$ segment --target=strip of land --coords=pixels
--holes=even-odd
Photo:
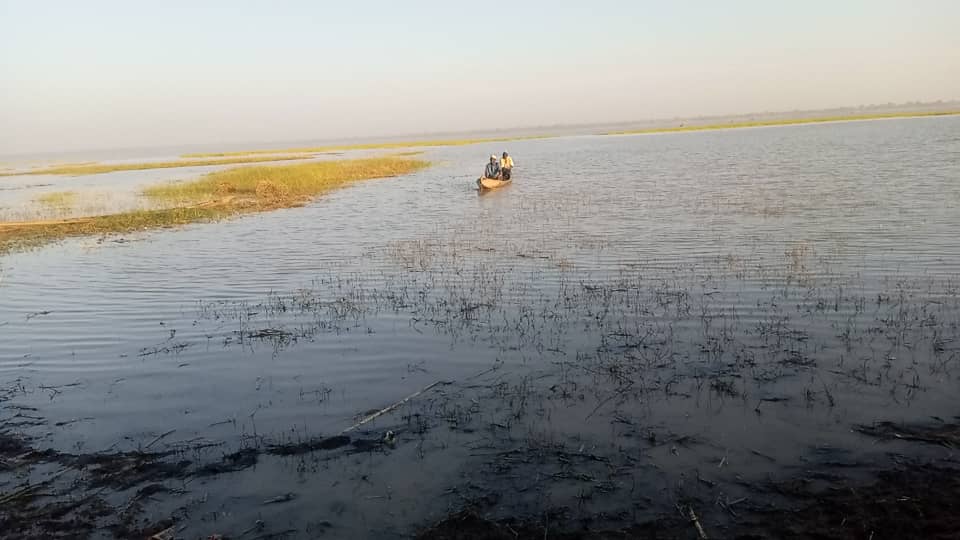
[[[227,159],[200,159],[163,162],[123,163],[105,164],[74,164],[62,165],[19,171],[15,170],[0,172],[0,176],[31,175],[88,175],[112,172],[123,171],[202,166],[296,160],[310,159],[313,155],[295,155],[297,156],[243,157]]]
[[[784,118],[767,120],[722,122],[674,126],[665,126],[633,130],[613,131],[600,134],[605,135],[615,135],[709,130],[818,123],[896,118],[960,115],[960,110],[900,112],[825,116],[805,118]],[[542,134],[544,135],[491,138],[407,141],[395,142],[284,148],[280,149],[259,149],[210,153],[198,153],[184,154],[182,158],[200,158],[246,156],[262,154],[292,154],[347,151],[355,150],[391,149],[426,147],[457,146],[485,143],[554,138],[561,135]]]
[[[430,162],[414,159],[388,158],[363,159],[313,162],[286,165],[240,167],[214,172],[194,181],[156,186],[146,189],[144,193],[148,199],[164,206],[158,209],[133,211],[71,219],[0,223],[0,253],[37,246],[74,236],[120,233],[170,227],[196,222],[214,221],[241,214],[300,206],[320,195],[359,180],[390,177],[408,174],[427,167]]]
[[[960,110],[952,110],[950,111],[881,113],[854,115],[844,115],[788,119],[780,119],[719,123],[684,125],[669,127],[659,127],[633,130],[613,131],[604,133],[604,135],[624,135],[662,133],[711,130],[774,126],[781,126],[805,124],[886,119],[960,115]]]
[[[359,150],[394,149],[424,147],[461,146],[483,143],[513,141],[552,138],[556,135],[536,135],[527,136],[492,138],[429,140],[341,145],[276,149],[260,149],[241,151],[235,151],[215,153],[194,153],[181,155],[184,158],[223,157],[263,154],[289,154],[330,152]]]
[[[90,163],[68,164],[25,170],[0,169],[0,177],[20,175],[88,175],[122,171],[254,163],[309,159],[320,153],[342,152],[356,150],[384,150],[429,147],[458,146],[486,143],[554,138],[562,135],[542,135],[510,137],[411,141],[271,149],[259,149],[210,153],[195,153],[185,154],[178,161],[104,164]],[[664,133],[807,124],[884,119],[960,115],[960,110],[923,111],[824,116],[816,117],[687,124],[605,132],[599,135],[623,135]],[[398,153],[393,156],[415,155],[416,151]]]

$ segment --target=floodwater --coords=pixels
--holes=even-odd
[[[960,118],[945,117],[635,136],[581,136],[427,150],[435,166],[411,176],[364,182],[328,195],[305,207],[125,237],[85,238],[0,258],[0,406],[34,407],[42,420],[15,428],[39,439],[38,446],[76,453],[174,449],[198,463],[215,462],[231,452],[336,435],[365,415],[443,380],[401,407],[349,433],[377,447],[370,451],[321,450],[289,456],[262,455],[253,467],[176,484],[182,492],[157,499],[146,515],[153,520],[173,515],[187,536],[255,530],[301,537],[401,537],[476,498],[495,494],[494,515],[514,515],[560,505],[583,513],[630,512],[627,519],[671,509],[679,494],[721,487],[732,500],[744,483],[809,467],[814,461],[857,462],[892,449],[851,430],[857,424],[951,418],[956,410],[960,354]],[[473,184],[489,155],[507,145],[517,164],[513,186],[478,195]],[[124,172],[93,179],[109,186]],[[185,172],[151,171],[169,177]]]

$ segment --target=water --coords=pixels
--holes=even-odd
[[[44,422],[27,430],[43,437],[43,446],[75,451],[186,447],[198,439],[219,445],[196,451],[198,461],[214,459],[237,448],[337,434],[364,412],[388,405],[438,380],[453,381],[363,429],[375,439],[390,427],[402,435],[398,447],[368,454],[262,459],[255,468],[204,480],[205,496],[187,523],[190,534],[245,530],[256,513],[272,527],[290,526],[308,538],[311,522],[327,520],[345,534],[402,535],[462,502],[449,492],[491,464],[474,449],[525,446],[624,456],[641,447],[633,478],[661,491],[695,469],[714,470],[717,482],[790,470],[826,447],[863,456],[878,451],[850,426],[881,420],[912,420],[956,415],[960,304],[960,242],[956,233],[960,188],[960,118],[948,117],[617,137],[583,136],[430,149],[433,167],[411,176],[359,183],[300,208],[120,238],[86,238],[0,258],[0,387],[18,382],[8,401],[37,408]],[[517,163],[514,185],[478,196],[473,184],[488,157],[506,146]],[[544,501],[576,505],[576,488],[559,482],[507,499],[519,512]],[[92,184],[116,187],[167,171],[90,176]],[[545,464],[516,464],[505,484],[518,487]],[[262,507],[262,501],[285,491],[299,495],[289,503]],[[410,428],[416,418],[429,418],[429,429]],[[610,508],[598,495],[594,509]],[[216,524],[197,516],[218,514]]]

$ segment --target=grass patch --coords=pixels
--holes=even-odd
[[[388,149],[442,146],[459,146],[495,142],[541,139],[556,137],[552,135],[537,135],[533,136],[490,138],[435,140],[412,141],[385,143],[377,143],[307,147],[279,149],[268,149],[211,153],[199,153],[185,154],[180,157],[187,158],[220,157],[240,156],[260,154],[282,154],[331,152],[357,150]]]
[[[861,115],[833,116],[791,119],[784,119],[749,121],[698,125],[654,128],[608,132],[604,135],[624,135],[696,131],[753,127],[776,126],[833,122],[884,119],[960,115],[960,111],[940,111],[936,112],[888,113],[865,114]]]
[[[194,204],[215,200],[243,201],[261,206],[272,205],[290,206],[306,202],[315,196],[356,180],[394,176],[410,173],[429,165],[426,161],[385,157],[377,158],[313,162],[284,166],[273,166],[245,167],[213,172],[193,181],[155,186],[146,189],[143,194],[155,201],[179,204]]]
[[[157,228],[170,227],[200,221],[210,221],[226,217],[234,213],[226,208],[213,206],[198,208],[175,208],[155,210],[139,210],[109,215],[84,218],[5,224],[0,222],[0,253],[36,246],[73,236],[119,233],[126,233]]]
[[[61,209],[70,207],[74,205],[77,199],[77,193],[72,191],[63,191],[59,192],[53,192],[45,193],[35,198],[34,201],[46,207]]]
[[[139,170],[232,164],[251,163],[274,161],[301,160],[308,159],[313,156],[291,156],[253,157],[226,159],[200,159],[163,162],[125,163],[107,164],[77,164],[59,165],[22,171],[0,172],[0,176],[29,175],[49,174],[54,175],[87,175],[121,171]]]
[[[73,236],[112,234],[178,226],[189,223],[213,221],[241,214],[302,205],[317,196],[358,180],[388,177],[412,173],[428,166],[429,162],[421,160],[392,158],[361,159],[304,163],[291,165],[245,167],[213,172],[195,181],[151,187],[144,194],[155,202],[174,204],[169,208],[130,211],[108,215],[56,220],[0,223],[0,253],[36,246]]]

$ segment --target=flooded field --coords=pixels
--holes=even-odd
[[[305,207],[131,236],[80,239],[0,258],[0,502],[0,537],[145,537],[164,530],[172,537],[295,538],[453,538],[456,527],[477,526],[490,538],[553,537],[558,531],[635,529],[636,537],[672,538],[786,537],[778,511],[832,528],[833,537],[894,538],[917,532],[885,528],[878,515],[911,515],[900,506],[848,515],[803,514],[814,493],[848,493],[839,487],[862,486],[872,500],[920,500],[876,481],[912,486],[957,493],[937,481],[955,475],[960,368],[960,117],[947,117],[634,136],[580,136],[427,150],[433,167],[407,177],[369,181],[332,193]],[[191,173],[181,170],[116,173],[73,179],[30,178],[50,191],[108,187],[125,197],[126,186]],[[473,183],[489,155],[507,149],[517,162],[514,185],[478,196]],[[949,504],[927,513],[957,515]],[[834,507],[860,509],[856,501],[841,500]]]

